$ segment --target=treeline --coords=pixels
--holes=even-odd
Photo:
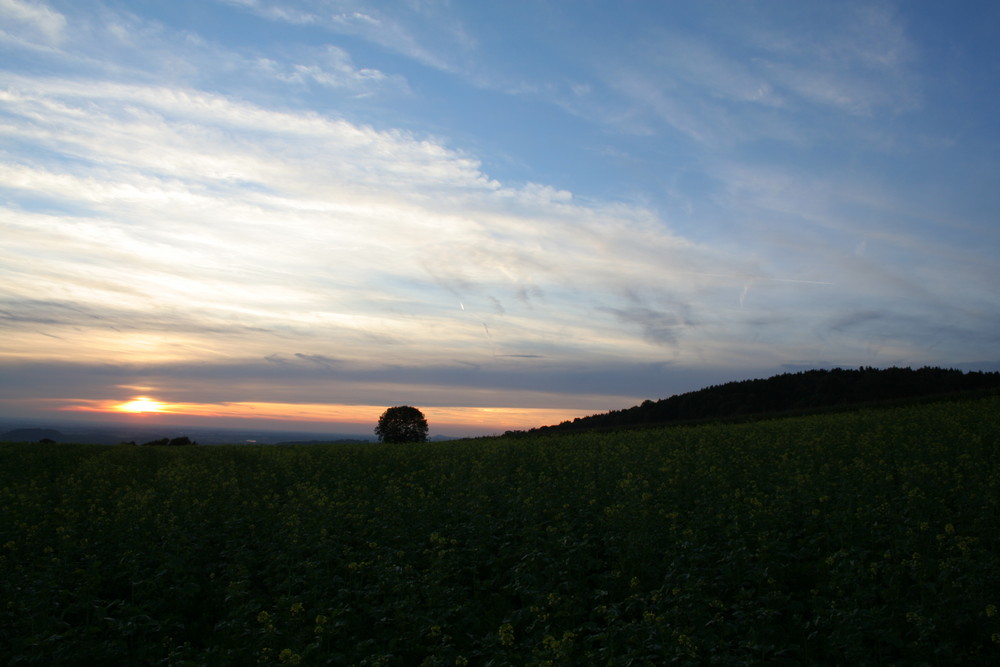
[[[917,369],[892,367],[884,369],[862,367],[858,369],[813,370],[777,375],[769,378],[729,382],[655,401],[646,400],[641,405],[523,431],[507,431],[506,436],[666,425],[671,423],[740,418],[786,413],[809,412],[840,406],[869,404],[1000,388],[1000,372],[969,372],[931,367]]]

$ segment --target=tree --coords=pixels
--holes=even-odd
[[[381,416],[375,429],[375,433],[381,442],[394,443],[424,442],[427,440],[428,424],[423,414],[419,409],[409,406],[395,406],[387,409]]]

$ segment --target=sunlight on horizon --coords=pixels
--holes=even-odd
[[[187,417],[226,420],[239,419],[339,424],[365,428],[376,423],[380,414],[389,406],[326,404],[302,404],[259,402],[194,403],[166,403],[147,397],[140,397],[124,403],[105,400],[73,400],[59,409],[65,412],[114,413],[168,415],[174,419]],[[468,428],[477,432],[494,428],[499,433],[508,430],[523,430],[557,423],[593,413],[593,410],[575,410],[535,408],[498,407],[418,406],[432,427],[452,430]]]
[[[152,413],[162,413],[167,411],[165,404],[147,397],[139,397],[130,401],[116,405],[112,409],[115,411],[137,414]]]

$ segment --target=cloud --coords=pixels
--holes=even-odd
[[[452,49],[467,51],[474,46],[473,40],[460,22],[449,12],[440,11],[433,3],[414,3],[400,2],[377,6],[352,0],[314,0],[292,4],[281,0],[220,0],[225,3],[250,11],[269,20],[300,25],[318,26],[332,33],[356,36],[374,43],[392,52],[400,53],[418,62],[440,70],[451,71],[461,69],[460,62],[451,55]]]
[[[790,12],[754,2],[734,7],[724,3],[702,3],[678,21],[648,21],[647,12],[622,12],[630,33],[628,42],[608,41],[601,35],[571,35],[591,45],[583,63],[592,78],[586,85],[588,92],[599,86],[604,95],[580,97],[581,83],[558,87],[535,86],[539,91],[553,91],[558,104],[582,117],[640,135],[675,132],[698,145],[718,150],[769,139],[797,147],[835,138],[816,134],[819,127],[830,126],[841,141],[845,132],[864,133],[864,119],[880,114],[902,114],[918,108],[923,98],[913,69],[918,55],[900,20],[890,8],[879,4],[846,2],[814,4],[805,12]]]
[[[907,35],[900,19],[888,5],[883,3],[837,3],[817,8],[819,16],[810,16],[807,23],[794,15],[769,16],[766,21],[752,23],[739,29],[749,44],[758,51],[757,63],[761,74],[769,77],[774,87],[801,101],[857,115],[868,115],[884,109],[892,113],[911,111],[920,101],[919,89],[910,67],[916,62],[916,48]]]
[[[67,23],[65,16],[43,4],[27,2],[20,0],[0,0],[0,33],[3,41],[13,41],[23,43],[34,43],[46,46],[58,45],[62,41]]]
[[[330,89],[351,91],[358,95],[365,96],[374,94],[378,91],[391,89],[403,93],[408,93],[409,89],[405,79],[399,76],[390,76],[377,69],[356,67],[350,55],[342,48],[332,45],[326,45],[325,47],[308,51],[300,55],[308,62],[291,64],[264,57],[258,58],[254,65],[247,65],[248,70],[256,69],[265,76],[306,88],[311,84]]]
[[[210,337],[230,331],[262,356],[272,353],[280,337],[328,338],[332,354],[369,358],[479,359],[487,350],[479,323],[486,316],[500,354],[532,355],[555,341],[574,353],[620,345],[619,336],[607,337],[615,322],[598,316],[620,288],[657,280],[673,285],[689,270],[714,263],[711,253],[676,236],[647,210],[616,204],[576,203],[570,193],[535,184],[509,188],[485,176],[478,162],[436,141],[396,131],[383,131],[305,112],[277,111],[194,89],[8,76],[1,107],[16,122],[7,130],[46,149],[4,166],[4,181],[14,203],[5,222],[5,261],[11,277],[4,289],[10,303],[18,304],[12,323],[47,304],[47,334],[68,337],[67,347],[95,345],[103,330],[114,329],[122,351],[147,347],[151,333],[161,341],[156,354],[210,356],[221,349]],[[26,351],[32,338],[22,326],[16,338]],[[25,203],[47,202],[49,214]],[[454,296],[469,309],[463,317]],[[81,314],[70,323],[64,313]]]
[[[678,344],[678,334],[682,321],[673,313],[657,312],[647,308],[635,307],[631,307],[623,309],[610,309],[621,321],[639,325],[646,339],[656,344],[670,346]]]
[[[295,353],[295,357],[311,364],[325,371],[332,371],[343,363],[340,360],[334,359],[325,355],[311,354]]]

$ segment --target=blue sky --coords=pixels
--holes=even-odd
[[[1000,5],[990,2],[341,2],[330,0],[0,1],[0,416],[105,416],[141,395],[159,403],[163,418],[347,425],[366,432],[384,407],[406,403],[423,408],[435,433],[476,434],[542,425],[727,381],[816,367],[926,365],[992,370],[1000,368],[1000,124]]]

